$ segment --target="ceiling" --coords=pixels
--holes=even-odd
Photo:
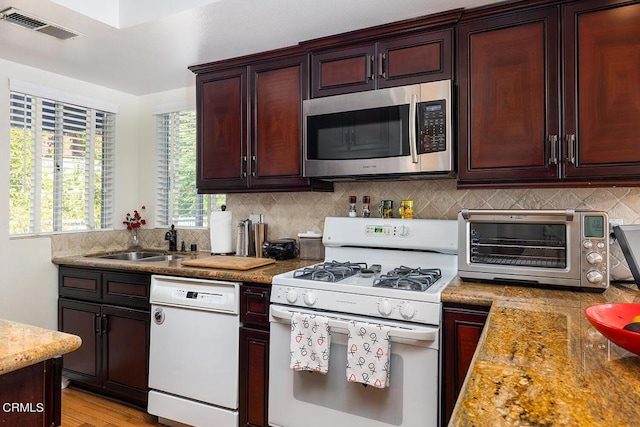
[[[493,0],[187,0],[178,2],[183,10],[176,10],[176,0],[0,0],[0,11],[13,7],[27,14],[82,34],[78,37],[63,41],[0,20],[0,58],[136,95],[142,95],[190,86],[196,82],[188,66],[294,45],[302,41],[462,7],[473,7],[500,1]],[[101,5],[109,4],[113,9],[98,10],[79,6],[90,1]],[[140,4],[149,12],[141,14]],[[126,5],[136,4],[138,9]]]

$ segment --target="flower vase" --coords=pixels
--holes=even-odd
[[[131,250],[136,250],[140,248],[140,243],[138,235],[138,228],[132,228],[130,231],[129,241],[128,248]]]

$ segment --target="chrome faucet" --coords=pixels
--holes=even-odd
[[[165,237],[164,239],[169,241],[169,251],[177,251],[177,230],[175,229],[175,225],[172,224],[170,230],[165,233]]]

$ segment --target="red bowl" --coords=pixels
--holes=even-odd
[[[640,304],[626,303],[609,303],[593,305],[585,309],[585,315],[592,325],[608,339],[623,348],[640,356],[640,333],[630,331],[623,329],[636,316],[640,315]]]

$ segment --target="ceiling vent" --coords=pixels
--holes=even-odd
[[[70,30],[27,14],[26,13],[14,8],[9,8],[0,12],[0,19],[1,19],[14,24],[55,38],[61,40],[68,40],[82,35]]]

